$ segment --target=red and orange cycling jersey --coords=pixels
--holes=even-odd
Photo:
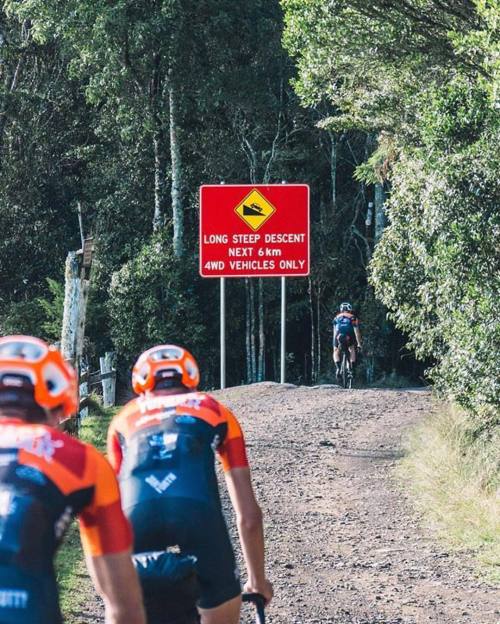
[[[43,424],[30,424],[15,418],[1,418],[0,423],[0,494],[10,500],[8,517],[4,519],[9,528],[0,535],[0,550],[9,549],[12,553],[11,564],[24,568],[42,567],[50,563],[45,560],[53,555],[72,516],[78,516],[83,547],[87,555],[98,556],[125,551],[131,547],[132,537],[130,526],[121,509],[119,489],[113,470],[107,461],[96,449],[64,433]],[[23,539],[29,540],[29,545],[37,545],[34,553],[23,543]],[[47,517],[36,516],[41,513]]]
[[[130,439],[143,430],[154,429],[169,419],[176,420],[190,418],[206,423],[215,432],[213,448],[217,453],[225,471],[240,467],[248,467],[248,462],[243,433],[237,419],[231,411],[208,394],[196,392],[187,394],[163,395],[153,393],[142,395],[128,403],[112,422],[108,434],[108,457],[116,472],[120,472],[124,449]]]

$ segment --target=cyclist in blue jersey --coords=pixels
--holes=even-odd
[[[336,375],[338,379],[341,375],[341,347],[347,348],[349,352],[349,366],[353,372],[357,358],[356,347],[361,350],[362,344],[361,333],[359,327],[359,320],[353,313],[353,309],[351,304],[347,302],[342,302],[339,307],[339,311],[333,320],[333,358],[336,368]]]
[[[234,414],[209,394],[197,391],[199,376],[197,363],[188,351],[175,345],[158,345],[142,354],[133,369],[132,386],[139,396],[128,403],[113,420],[108,431],[108,456],[119,477],[123,508],[134,529],[134,552],[139,553],[163,550],[168,547],[178,546],[182,555],[194,556],[201,590],[198,605],[202,624],[237,624],[240,620],[241,588],[233,551],[222,511],[214,462],[215,454],[220,458],[230,499],[236,513],[238,530],[248,576],[245,591],[259,593],[269,602],[273,594],[272,586],[265,575],[262,513],[253,492],[243,432]],[[154,612],[147,603],[147,612]]]

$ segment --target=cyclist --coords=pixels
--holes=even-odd
[[[104,600],[107,624],[145,624],[140,587],[130,557],[132,536],[129,524],[121,511],[119,490],[114,473],[108,462],[92,447],[56,429],[58,423],[75,412],[77,405],[76,375],[56,349],[35,338],[24,336],[12,336],[0,338],[0,623],[5,624],[62,624],[53,560],[55,553],[71,520],[76,514],[79,518],[82,544],[86,554],[87,566],[98,592]]]
[[[272,597],[272,586],[265,576],[262,514],[253,492],[243,433],[237,420],[230,410],[208,394],[197,392],[199,373],[197,363],[188,351],[175,345],[159,345],[141,354],[133,369],[132,386],[139,397],[130,401],[114,419],[108,432],[108,456],[119,476],[125,513],[132,522],[135,536],[134,552],[158,550],[177,545],[182,554],[195,555],[200,586],[199,612],[203,624],[238,624],[241,603],[241,590],[234,556],[222,512],[214,463],[214,451],[218,454],[223,466],[230,498],[236,514],[239,534],[248,575],[245,591],[262,593],[268,603]]]
[[[339,307],[339,311],[333,320],[333,358],[336,368],[336,375],[338,379],[341,375],[341,347],[349,349],[349,366],[352,373],[356,364],[356,345],[361,350],[362,346],[361,333],[359,327],[359,320],[353,313],[353,309],[351,304],[347,302],[342,302]]]

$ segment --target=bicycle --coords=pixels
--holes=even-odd
[[[351,389],[353,381],[353,375],[352,366],[350,360],[349,347],[345,340],[339,340],[339,347],[341,351],[341,357],[340,376],[343,389]]]
[[[196,570],[196,557],[168,551],[156,551],[152,552],[134,554],[132,558],[140,580],[143,592],[144,603],[148,624],[199,624],[200,620],[196,604],[199,594],[199,588]],[[265,624],[265,600],[262,595],[255,593],[243,593],[241,601],[253,603],[256,610],[256,624]]]

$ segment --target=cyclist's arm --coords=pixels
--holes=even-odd
[[[358,326],[354,326],[354,331],[357,343],[357,344],[360,348],[362,345],[362,341],[361,334],[360,330]]]
[[[272,586],[265,576],[264,557],[264,539],[262,513],[253,493],[249,467],[238,467],[225,472],[226,481],[230,498],[236,514],[238,530],[248,576],[248,580],[245,586],[245,590],[262,594],[268,603],[271,599],[273,594]]]
[[[264,541],[262,519],[262,514],[253,491],[247,457],[244,436],[238,421],[232,412],[224,406],[219,405],[226,418],[228,430],[225,438],[218,451],[224,470],[230,498],[237,517],[237,525],[248,575],[248,581],[244,590],[261,593],[269,602],[272,597],[272,587],[265,577],[264,566]]]
[[[142,604],[142,597],[135,569],[131,559],[131,550],[129,549],[123,552],[93,557],[89,555],[86,556],[87,567],[95,587],[105,604],[105,624],[145,624],[146,621]]]

